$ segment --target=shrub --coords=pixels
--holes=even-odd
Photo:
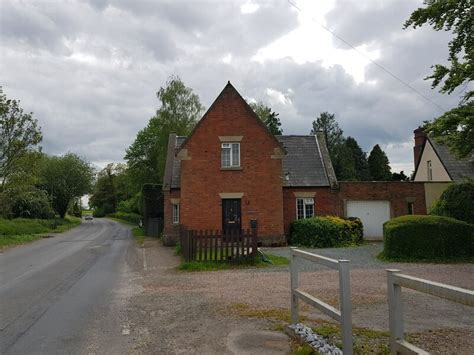
[[[395,218],[389,221],[384,224],[384,249],[382,253],[383,257],[389,259],[421,259],[419,260],[455,259],[472,258],[474,255],[474,225],[448,217],[440,216],[408,215]]]
[[[461,184],[456,184],[449,187],[444,191],[431,213],[433,215],[445,216],[455,218],[470,223],[474,223],[474,182],[468,182]]]
[[[294,221],[291,226],[289,239],[289,243],[293,245],[298,245],[310,247],[316,247],[320,248],[346,246],[356,243],[362,242],[362,224],[359,219],[348,220],[335,216],[327,216],[325,217],[316,217]]]
[[[1,214],[6,217],[11,218],[45,219],[54,218],[54,212],[51,206],[51,202],[47,194],[44,190],[37,189],[33,187],[30,187],[25,189],[19,188],[8,189],[1,194],[0,198],[2,201]]]
[[[68,229],[73,226],[79,225],[81,223],[79,218],[67,217],[64,219],[57,218],[53,219],[25,219],[21,218],[9,220],[5,219],[0,219],[0,236],[29,235],[49,232],[54,231],[60,232]]]
[[[109,217],[118,219],[126,221],[134,224],[139,225],[140,221],[143,218],[138,214],[133,213],[115,212],[117,213],[108,214],[107,216]]]

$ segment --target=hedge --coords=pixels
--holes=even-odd
[[[395,218],[384,223],[384,249],[381,255],[383,258],[390,259],[441,260],[446,259],[469,259],[474,257],[474,225],[448,217],[428,215],[408,215]]]
[[[357,218],[345,219],[335,216],[318,217],[320,216],[307,219],[301,219],[293,222],[290,229],[289,242],[292,245],[296,245],[321,248],[346,246],[362,242],[363,234],[363,229],[361,221]]]
[[[107,217],[115,218],[118,219],[126,221],[136,225],[139,225],[140,221],[142,218],[143,217],[138,214],[132,213],[119,212],[115,212],[117,213],[112,213],[107,215]]]
[[[430,214],[435,215],[450,217],[470,223],[474,223],[474,182],[466,182],[468,183],[456,184],[449,187],[441,194],[440,198]]]

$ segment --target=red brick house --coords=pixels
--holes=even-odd
[[[292,220],[319,215],[357,216],[361,217],[368,232],[366,237],[381,237],[381,224],[392,217],[409,213],[425,214],[426,210],[423,184],[403,182],[337,182],[323,135],[273,136],[233,86],[229,82],[187,138],[170,134],[163,187],[164,193],[164,239],[166,244],[173,244],[177,239],[180,224],[190,229],[211,230],[249,229],[250,220],[257,220],[259,240],[264,245],[283,244]]]

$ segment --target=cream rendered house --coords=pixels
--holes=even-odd
[[[414,157],[415,168],[414,177],[414,181],[422,182],[426,182],[425,187],[426,203],[428,210],[432,207],[443,191],[452,183],[461,183],[469,179],[474,179],[474,162],[472,157],[461,159],[457,159],[449,150],[446,146],[437,143],[425,134],[420,127],[414,131],[415,136]]]

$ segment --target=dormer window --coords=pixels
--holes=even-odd
[[[221,146],[221,166],[224,168],[229,168],[240,167],[240,143],[236,143],[232,142],[233,143],[222,143]]]

